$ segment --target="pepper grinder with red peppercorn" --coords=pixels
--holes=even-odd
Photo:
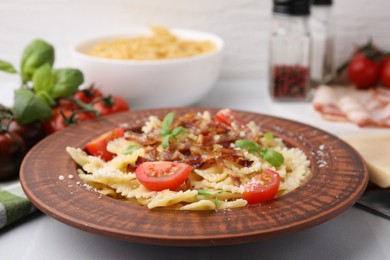
[[[308,21],[310,13],[310,0],[273,0],[273,28],[270,40],[270,54],[269,58],[270,74],[269,85],[271,97],[276,101],[303,101],[309,99],[310,87],[310,55],[311,41],[309,32]]]

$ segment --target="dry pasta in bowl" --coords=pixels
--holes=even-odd
[[[265,202],[284,195],[300,187],[310,175],[310,162],[303,151],[298,148],[289,147],[279,138],[268,132],[264,133],[254,122],[244,122],[230,109],[222,109],[213,116],[207,111],[186,114],[177,118],[174,112],[170,112],[163,119],[152,115],[141,127],[128,129],[122,127],[113,130],[89,142],[84,149],[71,147],[66,148],[67,152],[80,167],[79,176],[85,183],[100,193],[120,200],[131,201],[151,208],[163,208],[181,210],[213,210],[243,207],[247,205]]]

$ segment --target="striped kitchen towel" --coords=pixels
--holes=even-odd
[[[36,208],[32,204],[27,198],[22,189],[19,180],[12,180],[14,181],[0,182],[0,229],[30,214],[36,210]]]

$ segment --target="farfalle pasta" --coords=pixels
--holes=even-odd
[[[243,207],[250,203],[258,203],[279,197],[298,188],[310,174],[310,163],[305,154],[299,149],[286,146],[280,138],[274,137],[272,133],[263,133],[254,122],[243,123],[231,110],[225,109],[218,112],[214,118],[207,110],[202,113],[189,113],[178,117],[172,112],[167,114],[165,118],[151,116],[144,125],[138,128],[122,130],[123,135],[109,139],[104,152],[112,154],[112,159],[104,160],[92,151],[71,147],[66,148],[67,152],[80,167],[79,176],[84,182],[102,194],[113,198],[145,205],[149,208],[163,208],[181,210],[213,210]]]

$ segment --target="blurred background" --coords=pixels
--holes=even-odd
[[[225,40],[226,46],[223,65],[220,79],[265,78],[267,74],[268,44],[271,22],[272,0],[130,0],[0,0],[0,58],[19,64],[20,55],[25,45],[35,38],[43,38],[56,47],[56,66],[69,66],[73,64],[69,54],[69,48],[74,42],[87,37],[112,32],[124,32],[127,28],[157,25],[206,31],[217,34]],[[390,49],[390,0],[334,0],[333,11],[335,34],[335,63],[339,64],[351,54],[353,45],[365,43],[369,37],[374,39],[376,44],[386,49]],[[2,73],[0,77],[13,77]]]

